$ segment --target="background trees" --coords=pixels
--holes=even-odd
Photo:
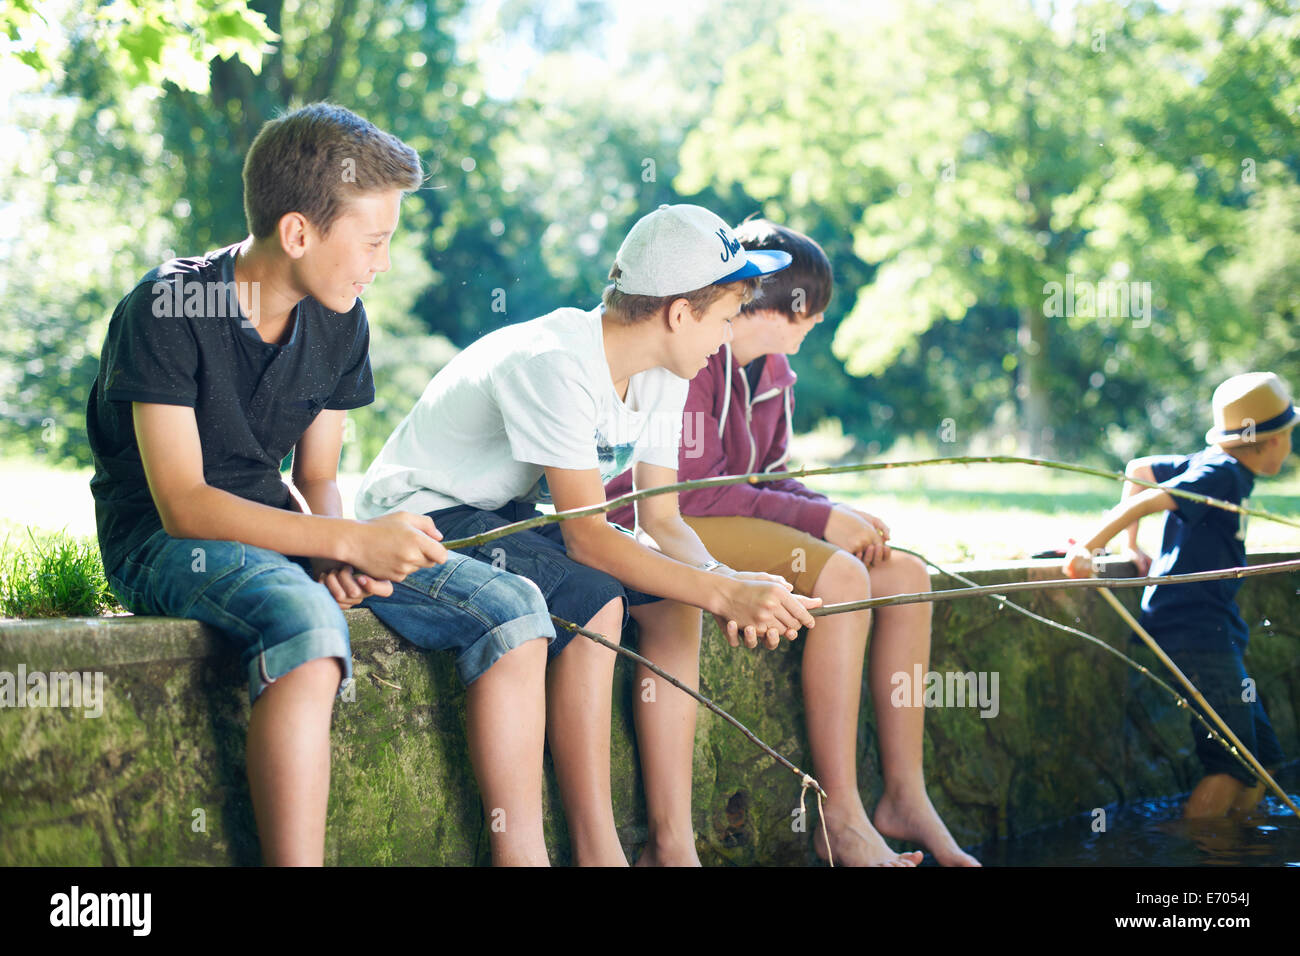
[[[1271,367],[1300,386],[1296,323],[1300,289],[1300,35],[1294,2],[1232,2],[1185,12],[1152,3],[1080,3],[1064,8],[1021,0],[945,4],[916,0],[874,8],[838,2],[677,4],[666,16],[599,2],[489,4],[272,0],[211,4],[122,0],[106,8],[15,2],[0,15],[0,80],[10,95],[0,110],[0,290],[11,317],[0,329],[0,437],[7,450],[84,463],[84,406],[109,312],[134,279],[166,256],[210,249],[242,238],[241,158],[261,122],[298,103],[326,98],[354,109],[415,145],[430,168],[430,184],[405,203],[393,268],[367,295],[380,400],[357,416],[344,467],[362,469],[437,367],[482,332],[567,304],[594,304],[619,241],[634,219],[661,202],[700,201],[735,221],[757,211],[814,234],[833,258],[838,286],[829,314],[794,361],[803,378],[797,426],[832,418],[874,452],[902,439],[965,447],[1012,446],[1074,459],[1124,454],[1139,446],[1192,447],[1202,430],[1213,383],[1247,367]],[[1132,299],[1124,315],[1053,314],[1052,283],[1150,290],[1149,311]]]
[[[1154,442],[1193,428],[1205,415],[1206,386],[1243,366],[1296,361],[1257,346],[1295,323],[1278,311],[1269,316],[1226,283],[1236,269],[1258,269],[1263,249],[1246,237],[1266,206],[1282,217],[1298,169],[1294,23],[1280,9],[1224,10],[1197,17],[1168,12],[1153,4],[1080,4],[1049,22],[1030,3],[965,3],[959,18],[925,2],[900,5],[893,16],[862,15],[850,21],[802,15],[783,21],[781,46],[753,46],[737,58],[715,100],[711,121],[686,140],[687,182],[733,182],[791,221],[850,234],[857,259],[878,265],[871,281],[847,292],[833,348],[850,373],[870,376],[888,393],[916,397],[898,423],[907,431],[951,420],[967,435],[1015,421],[1020,446],[1036,453],[1086,454],[1112,428],[1112,444],[1137,436]],[[1053,316],[1048,287],[1070,276],[1080,285],[1147,283],[1153,293],[1149,314],[1103,315],[1098,308]]]

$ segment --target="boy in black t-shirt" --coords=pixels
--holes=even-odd
[[[214,626],[241,650],[252,704],[247,747],[250,788],[265,860],[278,864],[322,863],[329,780],[329,729],[333,696],[351,676],[351,655],[344,610],[372,595],[391,596],[396,582],[412,617],[406,636],[427,647],[454,649],[466,684],[471,755],[487,809],[510,826],[492,829],[492,855],[497,863],[546,863],[541,826],[541,769],[545,640],[555,637],[543,600],[531,582],[445,550],[429,517],[398,512],[365,522],[343,519],[336,477],[346,411],[373,401],[366,316],[358,296],[374,276],[390,268],[388,248],[404,193],[419,187],[423,173],[416,151],[343,108],[317,103],[265,124],[251,147],[243,170],[249,235],[244,241],[198,258],[172,260],[153,270],[119,303],[111,320],[87,414],[99,540],[108,579],[126,607],[138,613],[194,618]],[[307,514],[279,475],[279,462],[293,452],[292,480]]]
[[[1266,770],[1282,762],[1283,753],[1267,715],[1246,674],[1243,657],[1250,633],[1234,599],[1242,583],[1241,579],[1149,586],[1144,593],[1140,622]],[[1152,456],[1128,462],[1127,476],[1239,505],[1250,495],[1256,475],[1276,476],[1292,449],[1291,432],[1299,418],[1287,390],[1275,373],[1255,372],[1232,377],[1217,387],[1212,400],[1215,425],[1206,435],[1207,448],[1188,456]],[[1066,554],[1064,572],[1073,577],[1088,575],[1092,556],[1123,530],[1128,534],[1123,556],[1134,562],[1140,574],[1172,575],[1244,566],[1246,562],[1244,517],[1235,512],[1126,482],[1121,503],[1108,513],[1100,530]],[[1184,814],[1188,817],[1216,817],[1254,807],[1264,786],[1218,743],[1206,735],[1193,717],[1192,730],[1205,775],[1190,795]],[[1153,561],[1137,547],[1138,522],[1143,515],[1167,511],[1160,555]]]

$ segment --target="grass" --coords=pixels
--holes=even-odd
[[[0,618],[77,617],[124,612],[107,583],[97,542],[94,504],[89,487],[92,469],[56,469],[37,462],[7,460],[0,464]],[[339,477],[345,515],[352,516],[352,503],[362,475],[350,474]]]
[[[1022,465],[974,464],[837,476],[817,481],[818,490],[879,516],[891,527],[892,539],[937,561],[986,563],[1025,559],[1038,552],[1065,547],[1070,538],[1083,540],[1099,528],[1103,514],[1120,500],[1121,482]],[[1300,476],[1293,467],[1290,474],[1258,480],[1248,505],[1291,518],[1300,514]],[[1247,546],[1249,551],[1300,550],[1300,532],[1283,524],[1250,518],[1247,525]],[[1154,514],[1139,525],[1139,544],[1152,556],[1159,551],[1162,520]],[[1117,550],[1122,539],[1116,538],[1110,549]]]
[[[57,617],[89,617],[122,610],[111,591],[105,576],[97,544],[94,540],[71,535],[65,532],[41,533],[29,531],[25,540],[15,544],[10,535],[0,547],[0,616],[24,618]]]
[[[977,464],[875,472],[815,479],[809,483],[818,490],[881,517],[890,526],[894,542],[918,551],[940,563],[990,563],[1018,560],[1092,534],[1105,511],[1119,499],[1120,482],[1022,465]],[[106,585],[95,538],[94,508],[88,485],[91,471],[54,469],[36,463],[8,462],[0,466],[0,616],[94,615],[119,609]],[[1250,505],[1290,517],[1300,516],[1300,469],[1292,467],[1279,478],[1259,479]],[[1300,531],[1254,518],[1248,523],[1247,544],[1250,551],[1300,550]],[[1149,554],[1159,550],[1161,523],[1155,515],[1142,523],[1139,541]],[[343,474],[339,480],[345,515],[350,516],[360,474]],[[925,456],[899,453],[892,460]]]

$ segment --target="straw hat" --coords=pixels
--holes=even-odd
[[[1294,426],[1300,416],[1292,402],[1289,392],[1278,376],[1269,372],[1252,372],[1235,376],[1222,383],[1214,392],[1212,401],[1215,426],[1206,433],[1206,444],[1217,444],[1224,447],[1234,447],[1270,437]]]

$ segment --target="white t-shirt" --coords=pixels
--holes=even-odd
[[[422,514],[462,504],[492,511],[512,501],[550,503],[543,467],[598,470],[606,483],[639,461],[676,469],[688,381],[659,366],[631,376],[625,400],[618,399],[604,350],[600,307],[591,311],[567,308],[489,333],[458,354],[431,381],[414,408],[391,436],[365,475],[355,503],[357,517],[364,520],[398,510]]]

